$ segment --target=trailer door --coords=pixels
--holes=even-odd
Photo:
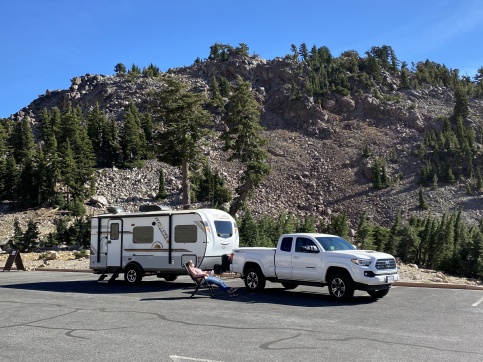
[[[107,249],[107,267],[121,267],[122,245],[122,220],[118,219],[111,219],[108,223]]]

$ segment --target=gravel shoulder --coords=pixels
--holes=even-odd
[[[75,251],[56,251],[54,252],[32,253],[24,253],[20,255],[26,271],[37,270],[50,270],[54,269],[65,270],[89,270],[89,257],[77,257]],[[459,277],[447,275],[441,272],[429,269],[423,269],[413,264],[407,264],[399,263],[398,267],[401,278],[400,282],[409,283],[414,283],[460,285],[483,287],[483,281],[479,280]],[[0,254],[0,267],[3,269],[9,254]]]

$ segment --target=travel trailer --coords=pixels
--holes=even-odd
[[[226,212],[214,209],[205,209],[176,211],[157,205],[148,205],[137,212],[124,212],[123,208],[109,207],[108,214],[93,216],[91,223],[91,243],[90,268],[97,274],[102,274],[99,278],[100,283],[111,273],[110,281],[116,279],[120,273],[124,273],[124,278],[127,283],[139,283],[144,276],[155,275],[168,281],[174,281],[178,275],[186,274],[184,264],[191,260],[201,269],[229,270],[230,256],[233,249],[239,246],[239,235],[235,220]]]

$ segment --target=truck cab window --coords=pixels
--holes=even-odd
[[[292,242],[293,238],[291,237],[286,237],[285,239],[284,237],[281,243],[280,249],[281,251],[290,252],[292,247]]]
[[[318,250],[318,249],[315,244],[312,240],[307,238],[300,237],[296,239],[296,246],[295,251],[298,252],[308,252]]]

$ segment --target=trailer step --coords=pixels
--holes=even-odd
[[[117,271],[115,274],[114,272],[108,280],[105,280],[108,275],[109,274],[101,274],[101,275],[98,279],[98,283],[111,283],[113,282],[118,278],[119,274]]]

